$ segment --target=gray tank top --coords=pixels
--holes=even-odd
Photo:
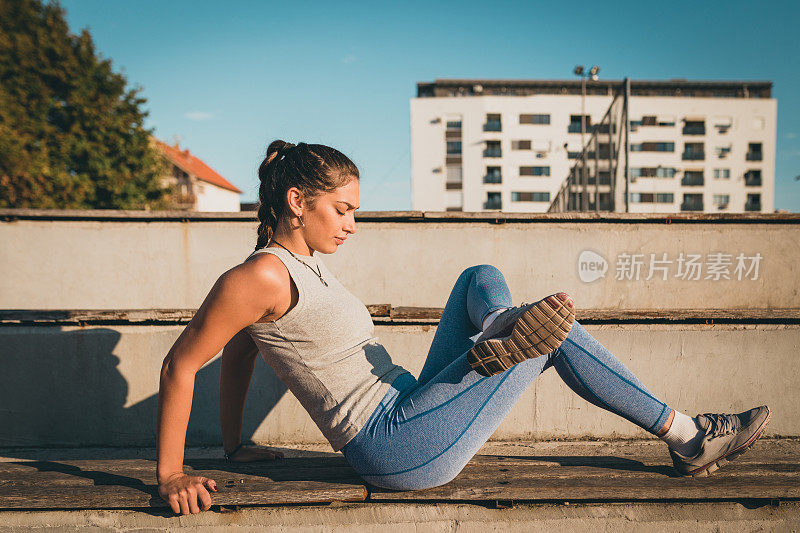
[[[281,259],[298,289],[299,301],[283,316],[273,322],[258,322],[245,328],[254,341],[261,355],[307,411],[335,451],[339,450],[357,434],[388,391],[391,382],[407,370],[393,363],[387,351],[374,335],[374,325],[367,307],[343,286],[329,271],[315,250],[312,257],[295,254],[299,260],[320,271],[328,287],[322,283],[316,273],[302,264],[283,248],[265,247],[252,253],[271,253]]]

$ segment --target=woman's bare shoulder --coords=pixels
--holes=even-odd
[[[289,292],[290,278],[288,271],[279,258],[271,254],[261,253],[250,257],[240,264],[233,267],[223,274],[226,279],[225,286],[247,302],[263,310],[268,316],[276,307],[280,307]]]
[[[241,278],[245,282],[249,282],[262,288],[279,288],[288,285],[289,277],[288,271],[282,261],[277,256],[267,253],[259,253],[248,257],[245,261],[231,269],[229,272],[236,272],[236,277]]]

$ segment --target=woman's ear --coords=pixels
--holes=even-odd
[[[298,212],[302,214],[305,210],[305,205],[304,196],[302,192],[296,187],[291,187],[287,192],[287,202],[290,209],[296,217]]]

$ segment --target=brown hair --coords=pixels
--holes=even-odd
[[[256,250],[268,245],[274,234],[281,218],[290,213],[286,204],[286,191],[295,186],[303,193],[309,209],[313,209],[316,198],[326,192],[331,192],[344,185],[354,178],[359,180],[359,173],[357,167],[349,158],[337,150],[325,145],[300,143],[296,145],[280,140],[275,140],[268,145],[266,157],[259,166],[258,174],[260,179],[259,194],[260,205],[258,211],[259,224]]]

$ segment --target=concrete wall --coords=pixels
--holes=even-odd
[[[516,305],[562,289],[573,294],[579,309],[660,310],[674,311],[741,308],[759,316],[774,308],[799,308],[796,267],[800,254],[797,229],[800,216],[766,216],[717,221],[703,219],[666,224],[657,220],[568,221],[561,218],[496,223],[443,217],[427,223],[413,214],[403,217],[365,215],[358,225],[358,231],[337,253],[323,258],[339,279],[366,304],[385,303],[395,306],[443,307],[455,279],[465,266],[490,262],[504,272]],[[241,261],[251,250],[256,225],[243,214],[219,217],[100,219],[11,216],[7,210],[0,217],[0,310],[196,308],[220,273]],[[0,446],[154,445],[159,367],[163,358],[184,327],[180,325],[124,324],[88,326],[22,325],[6,319],[0,327],[0,428]],[[741,410],[767,402],[775,411],[767,434],[800,436],[800,416],[795,407],[800,401],[800,375],[794,360],[800,346],[800,322],[777,318],[773,321],[766,319],[719,324],[589,323],[584,327],[633,370],[657,397],[688,413]],[[645,436],[637,427],[586,403],[565,387],[552,369],[535,381],[495,434],[496,439],[604,438]],[[248,398],[243,437],[262,442],[318,442],[324,440],[304,410],[263,362],[258,362]],[[705,279],[706,269],[697,280],[655,276],[649,280],[615,280],[615,260],[620,252],[668,254],[761,253],[762,259],[757,279]],[[220,443],[218,397],[219,361],[216,357],[198,373],[187,443],[216,444]],[[423,364],[437,326],[378,322],[376,333],[397,362],[416,375]],[[607,275],[591,282],[582,280],[577,258],[588,248],[609,259]]]
[[[0,327],[0,428],[0,446],[154,446],[159,369],[163,358],[183,328],[182,326],[135,326],[57,327]],[[769,404],[774,413],[766,434],[800,436],[800,379],[794,362],[800,346],[800,325],[586,325],[587,331],[622,360],[659,399],[692,415],[702,412],[739,411],[758,405]],[[493,439],[553,439],[646,437],[646,433],[627,421],[587,403],[565,386],[552,368],[535,380],[494,434]],[[258,442],[289,443],[326,442],[295,397],[282,384],[263,360],[258,360],[248,394],[243,435]],[[187,444],[220,444],[221,440],[218,397],[220,362],[218,355],[197,374]],[[376,334],[397,363],[418,376],[435,333],[436,326],[377,325]]]
[[[764,215],[726,219],[671,220],[660,216],[618,217],[609,222],[580,217],[571,221],[543,214],[532,220],[510,218],[503,225],[463,218],[400,219],[396,221],[365,215],[366,221],[357,220],[357,232],[334,254],[322,256],[329,269],[365,304],[390,304],[394,306],[443,307],[457,275],[468,266],[489,262],[503,271],[516,304],[561,290],[571,293],[581,309],[747,309],[800,308],[800,288],[796,282],[800,255],[799,215]],[[257,224],[252,215],[242,213],[218,220],[184,215],[186,219],[140,219],[78,220],[17,219],[0,223],[0,309],[94,309],[197,308],[219,275],[244,260],[254,248]],[[735,270],[739,253],[745,258],[760,257],[758,270],[738,276]],[[701,270],[679,277],[679,262],[697,254]],[[642,262],[637,280],[635,269],[625,269],[626,262]],[[606,274],[592,281],[594,269],[605,264]],[[748,269],[754,261],[746,259],[743,264]],[[708,268],[716,263],[719,274]],[[655,268],[649,280],[651,263]]]

